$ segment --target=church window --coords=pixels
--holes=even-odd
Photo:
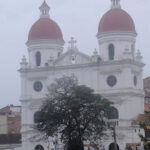
[[[137,86],[137,76],[134,76],[133,78],[134,86]]]
[[[39,66],[41,65],[41,53],[40,52],[36,52],[36,65]]]
[[[46,15],[46,10],[42,10],[42,14],[45,15]]]
[[[119,114],[118,109],[117,109],[114,107],[113,106],[108,115],[108,119],[112,119],[110,120],[115,119],[119,119]]]
[[[117,78],[114,76],[112,75],[108,77],[107,80],[107,84],[111,87],[115,86],[117,82]]]
[[[38,111],[34,113],[34,123],[38,123],[39,122],[39,118],[40,112]]]
[[[72,64],[75,64],[76,62],[76,55],[72,55],[71,60]]]
[[[109,58],[109,60],[114,60],[115,50],[114,49],[114,45],[112,44],[110,44],[108,48]]]
[[[44,150],[44,147],[41,145],[37,145],[35,148],[35,150]]]
[[[40,92],[42,90],[43,86],[41,82],[40,81],[36,81],[33,86],[33,87],[36,92]]]
[[[134,58],[134,55],[135,47],[133,43],[131,46],[132,57]]]

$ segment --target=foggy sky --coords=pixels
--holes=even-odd
[[[20,66],[20,61],[23,55],[27,55],[25,56],[28,57],[27,49],[25,44],[27,41],[28,34],[30,29],[32,25],[39,17],[39,6],[42,4],[43,0],[0,0],[0,72],[0,107],[11,104],[19,104],[20,90],[20,77],[17,71]],[[72,36],[78,41],[77,46],[79,50],[88,54],[91,55],[95,47],[98,49],[98,43],[96,37],[98,26],[100,19],[105,12],[110,9],[110,0],[47,0],[47,2],[51,8],[50,13],[51,18],[57,22],[62,30],[65,42],[65,51],[68,46],[68,42],[71,36]],[[136,45],[136,49],[140,49],[143,56],[143,61],[146,65],[144,69],[144,77],[150,76],[150,41],[149,37],[150,33],[150,0],[121,0],[121,4],[122,8],[128,12],[132,17],[135,23],[137,33],[138,33],[137,41]]]

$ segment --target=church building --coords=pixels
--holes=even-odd
[[[144,113],[144,102],[143,79],[142,72],[144,64],[143,65],[141,53],[136,48],[136,40],[137,34],[134,22],[130,15],[126,11],[121,8],[120,0],[111,0],[111,8],[103,16],[100,20],[96,38],[99,50],[95,50],[92,56],[84,53],[76,47],[76,41],[72,37],[70,41],[70,46],[67,51],[64,52],[64,48],[65,40],[64,42],[62,31],[58,24],[53,20],[49,12],[50,8],[46,2],[44,1],[40,8],[40,17],[32,26],[29,32],[27,46],[29,59],[22,57],[21,66],[19,70],[21,79],[21,95],[20,99],[22,108],[22,127],[21,131],[22,135],[22,146],[19,150],[50,150],[56,148],[56,139],[47,140],[40,138],[43,136],[33,129],[33,125],[36,121],[36,114],[39,110],[46,96],[48,86],[57,78],[64,76],[69,76],[73,75],[76,76],[80,85],[85,85],[95,90],[95,92],[100,94],[114,103],[114,107],[116,108],[116,118],[111,118],[116,124],[117,146],[119,150],[125,150],[126,146],[132,143],[142,143],[138,135],[138,134],[144,132],[136,125],[131,124],[139,115]],[[112,150],[111,147],[114,141],[110,131],[108,131],[108,135],[102,142],[105,150]],[[57,149],[63,149],[62,145],[57,140]]]

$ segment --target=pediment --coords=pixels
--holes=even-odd
[[[90,63],[91,61],[91,57],[77,50],[68,50],[66,53],[62,54],[59,58],[54,61],[54,65],[57,66],[65,66],[69,65],[82,64]]]

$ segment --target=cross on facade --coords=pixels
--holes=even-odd
[[[76,39],[75,41],[73,37],[71,37],[71,39],[68,43],[72,46],[69,48],[74,49],[76,48],[75,43],[77,43]]]

